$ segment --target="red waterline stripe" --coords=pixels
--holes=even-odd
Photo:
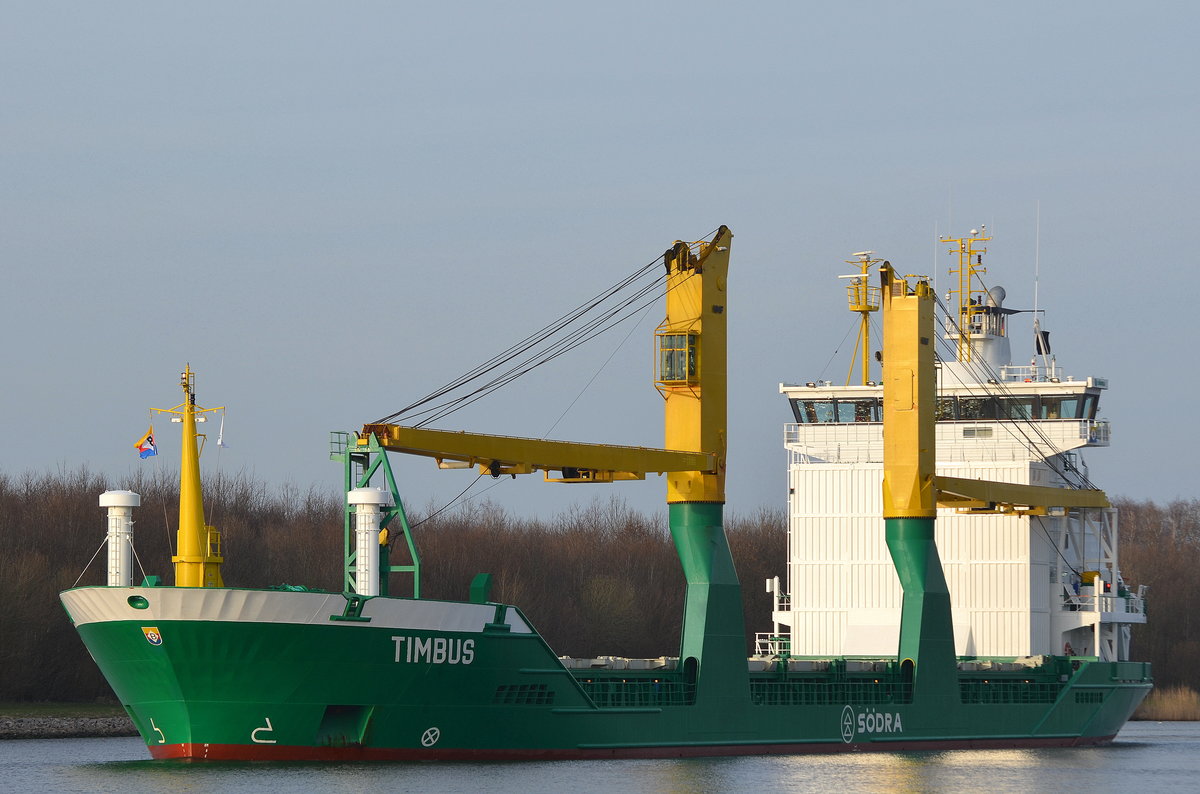
[[[1093,737],[1036,737],[1020,739],[913,740],[846,744],[838,742],[773,744],[663,746],[657,747],[532,749],[507,748],[455,749],[347,747],[318,747],[279,745],[204,744],[200,743],[153,745],[148,748],[155,759],[250,761],[475,761],[621,759],[651,759],[720,756],[816,754],[847,752],[885,752],[1089,746],[1106,744],[1115,739],[1115,735]]]

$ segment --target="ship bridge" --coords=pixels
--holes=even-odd
[[[1062,653],[1116,660],[1129,659],[1130,624],[1146,622],[1141,587],[1132,592],[1122,578],[1118,562],[1118,515],[1103,498],[1090,502],[1070,499],[1091,487],[1081,450],[1110,445],[1110,423],[1099,417],[1100,397],[1109,385],[1106,379],[1065,377],[1050,351],[1049,334],[1041,329],[1034,308],[1034,355],[1027,366],[1012,363],[1008,335],[1012,315],[1025,312],[1004,307],[1005,290],[981,283],[985,236],[973,231],[970,238],[947,240],[960,263],[946,292],[936,376],[934,447],[938,500],[936,539],[952,603],[954,648],[960,656],[1020,657]],[[780,384],[779,391],[788,401],[792,421],[784,425],[784,445],[788,454],[788,565],[786,586],[773,579],[775,634],[797,656],[887,656],[898,646],[902,592],[885,540],[882,497],[884,473],[883,385],[873,379],[869,353],[869,317],[877,305],[866,291],[867,270],[878,262],[866,252],[851,262],[861,271],[850,276],[850,310],[861,315],[859,338],[845,386],[824,380]],[[1000,505],[1005,485],[1021,488],[1063,489],[1062,506]],[[996,495],[964,492],[984,481],[997,486]],[[861,383],[851,385],[858,361],[861,365]]]
[[[1106,447],[1110,441],[1110,423],[1098,417],[1100,392],[1108,386],[1105,378],[1088,378],[1084,380],[1065,379],[1006,382],[997,392],[998,384],[941,384],[935,407],[938,461],[970,460],[981,456],[999,460],[1040,460],[1084,447]],[[780,393],[787,397],[795,423],[785,424],[785,444],[794,462],[882,462],[882,386],[871,384],[860,386],[833,386],[824,381],[801,384],[780,384]],[[1075,456],[1068,456],[1069,465],[1082,465]]]

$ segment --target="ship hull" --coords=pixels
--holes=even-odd
[[[349,594],[218,588],[137,588],[91,587],[66,591],[61,597],[85,644],[119,697],[155,758],[247,760],[456,760],[634,758],[1091,745],[1110,742],[1151,687],[1148,664],[1053,658],[1041,666],[964,674],[958,697],[924,697],[883,662],[776,664],[697,687],[703,668],[650,661],[633,670],[609,661],[574,670],[561,661],[514,606],[390,598],[360,598]]]

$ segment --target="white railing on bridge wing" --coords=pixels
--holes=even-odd
[[[774,633],[756,633],[755,646],[755,656],[767,656],[786,655],[790,654],[790,633],[772,634]]]
[[[1070,419],[1029,422],[993,421],[941,421],[936,426],[937,458],[938,462],[1013,461],[1041,459],[1084,446],[1105,446],[1109,444],[1111,426],[1105,421]],[[789,454],[789,464],[834,463],[880,463],[883,458],[882,424],[877,422],[854,423],[784,424],[784,442]]]
[[[792,423],[784,425],[785,445],[789,451],[789,463],[824,463],[828,462],[851,463],[882,462],[883,447],[881,423],[850,423],[806,424]]]
[[[1106,421],[1085,421],[1084,436],[1087,439],[1089,444],[1100,445],[1108,445],[1110,442],[1110,424]]]
[[[1047,366],[1033,365],[1006,365],[1000,368],[1000,379],[1007,382],[1041,382],[1048,381],[1052,378],[1063,379],[1062,368],[1056,365]]]
[[[1144,614],[1145,606],[1145,599],[1131,594],[1125,596],[1108,594],[1094,595],[1077,595],[1068,592],[1064,597],[1063,606],[1064,611],[1093,612],[1140,615]]]

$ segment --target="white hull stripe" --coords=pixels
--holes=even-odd
[[[171,621],[214,621],[324,625],[477,633],[494,620],[496,609],[494,605],[381,597],[367,599],[359,615],[371,621],[331,621],[329,616],[343,614],[347,601],[342,594],[219,588],[130,587],[86,587],[63,592],[60,597],[76,626],[109,621],[137,621],[149,624]],[[507,609],[505,620],[512,633],[531,633],[531,629],[513,609]],[[147,603],[145,608],[135,608],[130,602],[139,603],[141,598]]]

